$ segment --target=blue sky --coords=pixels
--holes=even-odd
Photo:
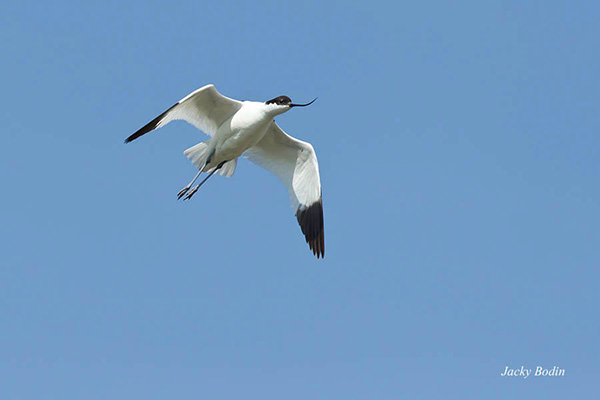
[[[260,399],[535,398],[587,398],[598,392],[600,215],[600,74],[600,6],[592,2],[565,1],[411,2],[120,2],[20,2],[7,3],[0,15],[2,145],[0,149],[1,208],[0,297],[0,399],[163,399],[167,398]],[[300,103],[320,96],[314,105],[277,117],[284,131],[314,144],[320,162],[325,213],[326,259],[316,260],[304,242],[284,188],[275,177],[243,159],[233,178],[214,177],[189,203],[176,202],[176,194],[196,173],[182,151],[207,137],[180,121],[125,146],[122,140],[188,93],[210,82],[229,97],[264,101],[284,93]],[[505,367],[559,366],[567,371],[565,378],[501,378]]]

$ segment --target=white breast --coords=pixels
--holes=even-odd
[[[242,153],[259,142],[264,136],[268,127],[273,122],[273,117],[267,113],[263,103],[255,102],[243,102],[242,108],[237,112],[218,129],[213,139],[216,141],[216,155],[219,159],[228,160],[239,157]]]

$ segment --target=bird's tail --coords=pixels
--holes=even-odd
[[[184,151],[184,155],[199,169],[204,167],[207,160],[209,156],[208,149],[208,145],[206,142],[202,142]],[[226,163],[218,170],[215,173],[223,176],[230,177],[234,174],[237,164],[237,158]],[[209,169],[207,172],[211,170]]]
[[[185,150],[184,154],[198,169],[203,168],[209,155],[207,149],[208,151],[208,144],[205,142],[201,142],[196,145]]]
[[[237,158],[236,158],[224,164],[220,169],[216,171],[216,173],[226,177],[230,177],[234,174],[237,164]]]

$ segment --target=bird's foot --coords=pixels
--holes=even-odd
[[[184,198],[184,200],[189,200],[198,190],[200,186],[201,185],[196,185],[198,186],[193,187],[189,192]]]
[[[191,187],[191,185],[188,185],[179,191],[177,196],[178,200],[182,198],[189,190]]]

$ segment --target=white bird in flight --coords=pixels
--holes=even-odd
[[[240,101],[222,96],[211,83],[191,93],[126,139],[126,144],[151,131],[164,126],[174,120],[184,120],[209,135],[210,139],[185,150],[184,154],[199,170],[193,180],[178,193],[178,198],[190,199],[204,183],[215,173],[228,177],[234,175],[238,157],[243,156],[274,174],[282,181],[289,191],[290,201],[307,243],[317,258],[324,257],[324,228],[320,178],[317,159],[312,145],[289,136],[275,123],[274,117],[284,113],[295,107],[309,106],[317,99],[305,104],[293,104],[288,96],[280,96],[266,102]],[[208,176],[199,184],[192,187],[202,172],[207,172]]]

